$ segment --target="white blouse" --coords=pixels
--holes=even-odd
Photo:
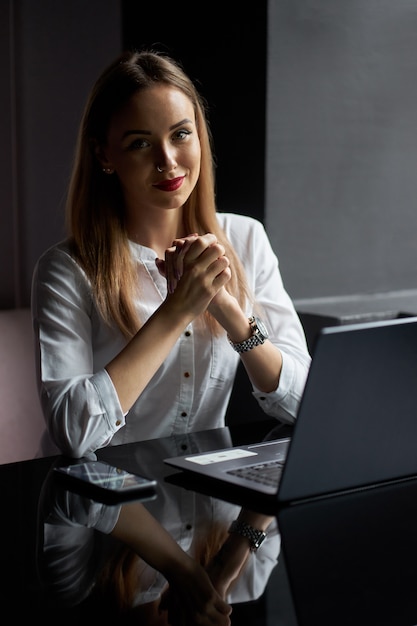
[[[239,357],[230,345],[225,334],[215,337],[191,323],[176,343],[171,352],[127,414],[123,413],[116,391],[105,367],[127,342],[117,327],[110,327],[103,322],[95,308],[89,281],[81,267],[71,255],[67,242],[63,241],[44,252],[34,270],[32,288],[32,310],[38,371],[38,388],[47,426],[42,453],[53,454],[59,451],[72,457],[81,457],[102,447],[224,426],[224,417],[230,397]],[[266,394],[254,388],[253,393],[265,413],[283,422],[292,423],[295,419],[311,361],[302,327],[289,295],[284,288],[277,259],[262,224],[253,218],[236,214],[218,213],[218,219],[244,265],[249,285],[263,311],[262,316],[269,331],[270,339],[282,351],[283,363],[279,386],[274,392]],[[145,320],[161,305],[167,294],[166,280],[159,274],[155,264],[156,253],[148,248],[131,242],[131,251],[136,263],[141,296],[136,303],[140,318]],[[253,314],[248,303],[247,316]]]

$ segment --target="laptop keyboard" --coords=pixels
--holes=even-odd
[[[271,486],[278,485],[279,479],[281,475],[284,464],[282,460],[275,460],[250,466],[246,466],[227,471],[227,473],[236,476],[258,483]]]

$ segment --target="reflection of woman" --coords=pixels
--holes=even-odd
[[[137,595],[136,583],[147,584],[146,580],[140,581],[139,556],[147,567],[151,567],[169,587],[170,596],[176,601],[165,602],[164,615],[160,614],[159,596],[156,602],[145,593],[142,604],[144,608],[137,613],[155,614],[155,622],[145,622],[163,624],[169,616],[171,624],[201,624],[225,626],[231,623],[229,616],[231,609],[215,590],[206,571],[197,561],[186,553],[163,527],[149,512],[141,502],[133,502],[120,506],[106,506],[49,484],[45,489],[49,489],[49,500],[42,500],[43,518],[43,542],[40,563],[41,577],[50,596],[71,607],[89,597],[95,588],[102,604],[106,599],[106,610],[129,613],[134,608]],[[123,568],[117,565],[119,546],[111,540],[120,541],[127,558],[123,560]],[[102,595],[103,590],[110,593],[110,597],[117,598],[115,606],[108,602],[109,595]],[[129,571],[129,563],[136,566],[136,576],[132,576]],[[109,536],[110,542],[103,541],[105,535]],[[175,605],[175,616],[171,615]]]
[[[167,469],[163,467],[158,475],[158,498],[145,503],[148,517],[142,512],[141,532],[135,520],[138,511],[134,505],[123,505],[119,516],[117,507],[108,507],[65,491],[51,491],[49,507],[45,507],[45,539],[42,555],[44,578],[57,597],[71,605],[89,596],[94,605],[109,608],[110,598],[116,615],[123,611],[147,618],[147,625],[157,618],[162,605],[178,616],[184,608],[183,590],[190,595],[189,580],[183,587],[176,568],[173,577],[164,564],[167,557],[153,552],[152,544],[158,535],[155,524],[163,526],[169,533],[168,554],[172,553],[171,564],[180,558],[177,548],[202,564],[220,595],[229,603],[244,602],[258,598],[262,595],[271,571],[276,565],[280,547],[280,540],[274,520],[245,511],[241,513],[239,507],[204,495],[180,489],[163,481],[163,473]],[[182,445],[198,448],[198,434],[152,442],[148,449],[149,458],[142,458],[147,452],[143,446],[137,454],[144,466],[148,466],[152,455],[158,458],[171,455]],[[232,521],[243,516],[254,528],[265,529],[269,526],[266,539],[256,552],[251,552],[249,541],[240,535],[227,533]],[[125,464],[139,473],[142,467],[134,458],[135,451],[133,446],[127,458],[123,452]],[[204,576],[197,568],[200,578],[192,580],[196,591],[201,584],[206,599],[210,597]],[[227,441],[218,439],[219,433],[214,430],[212,445],[227,445]],[[194,603],[187,608],[189,614],[202,606],[196,597]],[[177,547],[175,551],[171,545],[172,538]],[[165,540],[158,543],[161,548]]]
[[[233,444],[228,428],[195,433],[190,433],[130,446],[114,447],[104,451],[102,457],[115,464],[122,464],[131,471],[143,473],[145,468],[151,468],[152,476],[158,480],[158,498],[146,503],[146,507],[163,525],[186,552],[193,555],[205,565],[218,591],[231,603],[239,603],[257,599],[262,595],[272,570],[276,565],[280,550],[280,536],[277,531],[275,519],[252,512],[213,497],[177,487],[164,480],[172,473],[172,468],[156,461],[186,452],[192,454],[204,450],[226,448]],[[254,530],[267,530],[267,537],[258,550],[251,552],[249,540],[239,534],[228,532],[235,519],[244,519]]]
[[[230,603],[243,602],[258,598],[263,592],[271,570],[276,564],[276,549],[279,542],[277,534],[271,531],[270,520],[264,516],[245,511],[241,518],[250,519],[255,526],[269,528],[270,543],[263,546],[257,555],[252,553],[249,542],[240,535],[228,534],[223,520],[199,530],[190,550],[194,567],[177,567],[174,555],[168,560],[171,551],[169,547],[160,563],[153,557],[151,544],[144,550],[142,546],[147,540],[147,531],[140,537],[136,520],[136,503],[123,506],[119,519],[112,534],[122,542],[119,549],[107,561],[98,580],[96,592],[100,597],[112,597],[119,611],[146,616],[149,624],[159,623],[157,617],[162,609],[168,609],[168,615],[179,617],[180,613],[204,615],[215,624],[218,617],[216,601],[212,607],[208,601],[213,601],[206,588],[207,580],[201,578],[200,570],[196,567],[198,561],[205,568],[215,588]],[[174,565],[174,570],[164,567],[165,561]],[[229,515],[235,507],[227,507]],[[270,552],[274,546],[275,559]],[[174,619],[173,624],[183,624]],[[200,614],[195,607],[201,608]]]

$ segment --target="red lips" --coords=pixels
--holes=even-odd
[[[169,192],[174,191],[180,188],[182,184],[185,177],[186,176],[183,176],[172,179],[170,179],[162,181],[156,184],[154,184],[155,187],[163,191],[165,191]]]

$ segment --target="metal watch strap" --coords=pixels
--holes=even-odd
[[[236,520],[232,522],[228,532],[233,534],[237,534],[245,538],[249,541],[251,551],[256,551],[260,546],[268,535],[265,532],[254,528],[245,522],[241,520]]]
[[[255,317],[251,316],[248,320],[253,333],[249,338],[241,342],[237,343],[232,342],[229,337],[228,339],[230,344],[236,352],[240,353],[249,351],[255,347],[264,343],[265,339],[258,334],[253,332],[253,325],[255,322]]]
[[[257,335],[253,335],[248,339],[239,343],[234,343],[229,340],[229,341],[233,348],[236,352],[240,353],[248,351],[257,346],[263,343]]]

